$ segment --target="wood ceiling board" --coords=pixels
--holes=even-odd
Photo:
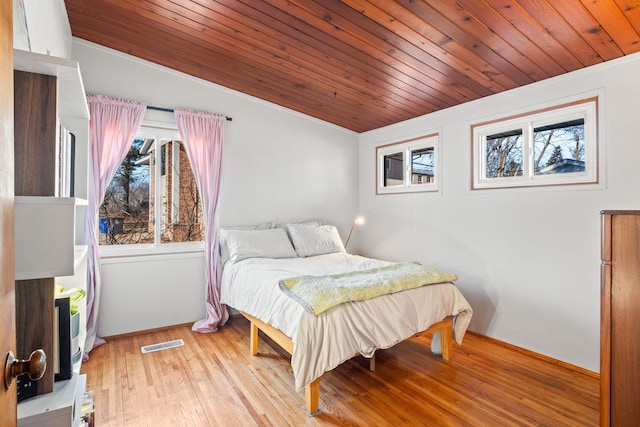
[[[636,0],[344,0],[101,0],[65,0],[73,36],[93,42],[247,94],[358,132],[370,130],[640,51],[640,3]]]

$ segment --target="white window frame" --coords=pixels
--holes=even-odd
[[[402,193],[425,192],[435,192],[439,191],[440,185],[440,162],[439,153],[440,133],[431,134],[376,147],[376,194],[389,194]],[[411,158],[411,152],[426,148],[433,148],[434,168],[434,182],[429,183],[415,184],[412,183]],[[403,153],[403,181],[400,185],[384,186],[384,179],[385,156],[397,153]]]
[[[576,101],[525,114],[472,125],[473,158],[472,163],[472,190],[501,188],[549,186],[585,184],[598,184],[599,175],[598,106],[598,96]],[[535,175],[533,166],[534,160],[534,129],[546,125],[568,121],[584,118],[585,171],[581,172],[576,172],[542,175]],[[521,130],[523,137],[523,176],[491,177],[486,177],[487,141],[487,136],[509,131]]]
[[[171,161],[172,169],[172,193],[171,220],[173,225],[174,224],[178,223],[179,218],[180,190],[180,141],[182,139],[172,139],[171,141],[172,163]]]
[[[198,242],[181,242],[161,243],[161,227],[155,227],[154,244],[107,245],[99,245],[101,258],[109,258],[122,256],[159,254],[170,253],[181,253],[200,252],[204,251],[204,241]],[[182,141],[179,131],[175,125],[160,122],[148,121],[144,121],[136,133],[135,137],[154,138],[157,144],[162,145],[169,142],[176,141]],[[156,182],[160,184],[161,172],[159,165],[161,165],[161,150],[156,148],[154,151],[156,167],[149,173],[155,173]],[[156,185],[155,190],[154,201],[161,200],[161,185]],[[157,224],[163,209],[154,209],[155,215],[154,222]],[[178,150],[171,150],[174,152]]]

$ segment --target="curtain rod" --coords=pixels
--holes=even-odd
[[[148,109],[159,111],[168,112],[172,113],[175,111],[172,109],[160,107],[151,106],[147,106],[147,110]],[[226,116],[226,120],[228,121],[232,121],[233,120],[232,117]]]

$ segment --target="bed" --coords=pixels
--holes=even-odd
[[[297,224],[278,229],[254,230],[226,230],[222,233],[224,265],[221,286],[221,302],[237,310],[251,322],[250,350],[253,355],[257,354],[259,329],[290,353],[296,391],[305,390],[306,411],[310,414],[317,414],[319,406],[319,383],[321,375],[358,354],[371,358],[377,349],[388,348],[419,333],[435,332],[431,347],[447,360],[450,356],[453,339],[460,344],[472,317],[472,309],[461,293],[451,281],[427,285],[366,299],[343,303],[316,314],[292,298],[282,287],[284,279],[303,277],[326,277],[345,273],[349,274],[383,268],[390,268],[398,264],[349,254],[345,251],[335,227],[312,224]]]

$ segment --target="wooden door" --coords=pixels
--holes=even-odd
[[[12,0],[0,0],[0,362],[3,368],[0,372],[4,375],[4,364],[9,351],[15,352],[16,342],[15,327],[14,238],[13,211],[14,177],[13,144],[13,29],[13,17]],[[16,426],[16,414],[17,396],[15,382],[8,390],[4,384],[4,379],[0,377],[0,426]]]

